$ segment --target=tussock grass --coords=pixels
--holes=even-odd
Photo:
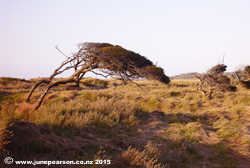
[[[77,160],[110,159],[112,164],[101,166],[108,167],[235,167],[247,167],[250,162],[249,153],[250,113],[250,92],[243,88],[239,88],[237,92],[227,92],[223,94],[215,91],[213,99],[209,99],[196,91],[197,80],[174,80],[168,85],[164,85],[155,81],[137,81],[140,87],[130,83],[126,85],[116,79],[104,80],[89,78],[83,79],[78,91],[58,87],[51,90],[45,98],[41,107],[36,112],[16,113],[15,110],[26,95],[30,86],[35,79],[28,81],[2,78],[0,82],[0,138],[1,158],[11,156],[21,160],[46,160],[50,159],[61,160]],[[31,101],[35,100],[42,88],[41,86],[34,94]],[[5,167],[4,162],[0,166]]]
[[[125,166],[128,167],[147,167],[158,168],[162,168],[166,167],[166,165],[162,165],[159,163],[158,162],[158,158],[161,154],[159,150],[155,145],[150,142],[145,146],[145,147],[143,151],[141,151],[135,148],[131,148],[131,146],[125,151],[121,154],[119,162],[120,163]]]

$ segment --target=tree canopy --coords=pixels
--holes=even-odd
[[[157,80],[166,84],[170,82],[170,80],[164,73],[163,69],[152,64],[152,62],[145,57],[139,54],[129,50],[127,50],[120,46],[116,45],[115,46],[107,43],[82,43],[84,44],[79,44],[80,52],[76,53],[81,57],[92,59],[94,59],[96,63],[97,69],[105,74],[113,77],[118,76],[126,80],[130,80],[138,78],[144,78]]]

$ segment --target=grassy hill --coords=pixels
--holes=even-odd
[[[39,109],[35,112],[17,113],[15,110],[23,100],[35,80],[21,80],[9,78],[0,78],[0,85],[0,167],[8,167],[3,161],[5,157],[11,157],[15,160],[71,160],[75,161],[80,160],[84,161],[91,160],[110,160],[112,164],[103,164],[102,167],[127,167],[171,167],[175,168],[182,167],[249,167],[250,163],[250,105],[250,92],[240,87],[237,92],[215,93],[211,100],[200,94],[196,89],[197,80],[172,80],[171,84],[166,85],[153,81],[136,81],[142,86],[138,87],[131,83],[124,85],[119,81],[114,79],[106,80],[87,78],[82,80],[78,92],[69,86],[52,88]],[[82,165],[52,165],[52,167],[82,167]],[[31,100],[36,98],[43,89],[38,88]],[[84,167],[101,167],[101,165],[84,165]],[[28,164],[22,167],[29,167]]]

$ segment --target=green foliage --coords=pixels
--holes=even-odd
[[[108,98],[108,99],[112,97],[113,96],[107,93],[103,93],[94,91],[85,91],[81,93],[80,98],[87,99],[85,100],[95,101],[99,98]]]
[[[153,64],[152,62],[145,57],[140,55],[140,54],[125,49],[120,46],[115,46],[110,44],[104,43],[84,43],[82,46],[85,51],[97,59],[98,64],[99,64],[104,68],[100,68],[100,70],[109,75],[113,76],[115,75],[120,77],[124,80],[129,80],[139,78],[144,78],[153,79],[157,80],[166,84],[170,82],[170,79],[164,73],[163,69],[154,65]]]
[[[179,92],[172,91],[171,93],[170,91],[170,96],[173,97],[177,97],[181,95],[181,93]]]
[[[0,101],[6,101],[14,103],[15,102],[21,102],[26,94],[24,93],[18,93],[20,94],[9,95],[3,96],[5,95],[1,96],[0,94]]]
[[[157,80],[167,84],[168,83],[170,82],[169,76],[168,78],[164,73],[164,70],[162,68],[151,65],[152,66],[148,66],[145,68],[145,72],[144,72],[146,77],[149,79],[153,80]]]
[[[80,81],[81,82],[88,86],[93,86],[98,85],[106,87],[108,84],[106,81],[98,79],[92,78],[85,78]]]
[[[152,62],[139,54],[132,51],[127,50],[119,46],[112,46],[110,47],[105,47],[100,50],[104,52],[104,53],[110,56],[114,57],[114,59],[120,60],[118,61],[124,65],[120,66],[124,69],[128,69],[128,68],[130,64],[136,67],[137,68],[142,68],[146,66],[151,66],[152,64]],[[117,67],[119,66],[118,64]]]

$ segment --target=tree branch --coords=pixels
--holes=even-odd
[[[71,58],[69,57],[62,52],[61,51],[58,47],[59,46],[54,47],[64,56],[68,58]]]

